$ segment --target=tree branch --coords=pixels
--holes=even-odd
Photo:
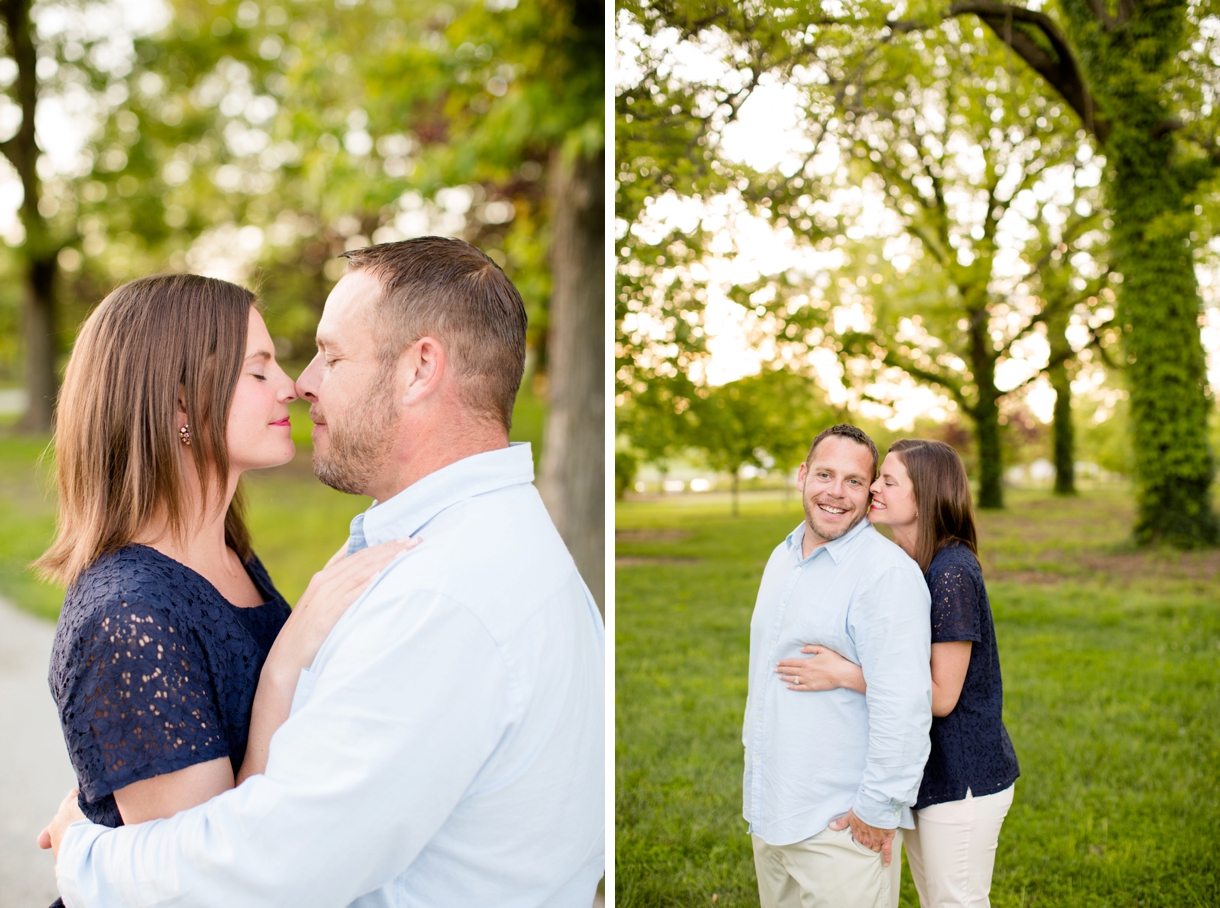
[[[1003,41],[1048,82],[1080,116],[1087,130],[1104,143],[1109,133],[1109,124],[1095,109],[1094,99],[1089,91],[1081,69],[1067,41],[1051,18],[1041,12],[993,0],[956,0],[944,14],[945,18],[975,14]]]
[[[942,375],[919,367],[909,360],[893,352],[887,346],[882,360],[887,364],[901,369],[914,378],[920,379],[929,384],[934,384],[943,388],[969,413],[972,409],[960,386],[953,384]]]

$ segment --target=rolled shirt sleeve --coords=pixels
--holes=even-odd
[[[868,743],[864,775],[853,805],[854,813],[867,824],[888,830],[899,827],[904,808],[914,805],[930,748],[929,733],[931,725],[930,622],[930,597],[926,584],[914,565],[890,568],[863,590],[852,605],[848,620],[867,685]]]
[[[474,614],[441,596],[420,592],[398,603],[411,618],[388,608],[366,615],[313,679],[313,689],[272,739],[266,772],[206,803],[168,819],[114,830],[83,823],[70,827],[61,847],[57,871],[61,892],[69,908],[108,906],[323,906],[344,906],[401,875],[459,806],[515,720],[518,706],[512,677],[497,646]]]

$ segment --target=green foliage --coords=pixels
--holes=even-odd
[[[787,471],[802,461],[811,442],[820,430],[843,417],[824,403],[824,395],[813,381],[794,370],[768,368],[760,373],[715,387],[696,387],[689,383],[653,381],[618,412],[618,432],[625,449],[623,471],[634,472],[636,460],[656,461],[682,454],[694,455],[715,471],[732,474],[736,491],[738,471],[745,465]],[[620,478],[620,497],[630,479]]]
[[[1126,400],[1118,402],[1105,420],[1096,423],[1090,408],[1083,408],[1077,414],[1077,430],[1079,458],[1097,463],[1100,468],[1109,472],[1127,476],[1133,474],[1133,460],[1129,427],[1129,407]]]
[[[789,6],[767,3],[748,10],[740,7],[707,8],[698,3],[653,5],[633,2],[619,5],[617,36],[625,58],[615,99],[616,250],[618,254],[615,295],[616,347],[616,389],[620,396],[643,394],[645,385],[656,380],[677,382],[677,395],[693,363],[705,353],[705,332],[700,318],[707,301],[706,288],[686,270],[703,257],[712,233],[704,224],[659,224],[645,216],[649,204],[667,195],[704,201],[723,195],[744,210],[769,217],[803,193],[803,180],[788,181],[729,160],[719,151],[720,131],[732,120],[765,73],[783,79],[808,59],[809,50],[794,35]],[[680,41],[696,42],[727,67],[727,78],[704,83],[684,78],[673,48]],[[778,300],[754,302],[761,316],[781,314]],[[803,227],[790,225],[808,236],[824,236],[824,225],[810,221]],[[735,72],[746,58],[749,67]]]
[[[1220,876],[1209,858],[1220,794],[1213,768],[1220,756],[1220,623],[1211,604],[1217,596],[1213,555],[1132,554],[1122,545],[1132,516],[1125,489],[1063,501],[1046,495],[1012,494],[1008,511],[982,514],[983,554],[1004,671],[1006,722],[1022,765],[1015,801],[1001,835],[990,901],[999,908],[1033,905],[1205,906],[1220,898]],[[745,699],[750,615],[761,572],[771,548],[801,519],[799,505],[759,499],[734,520],[699,499],[619,506],[617,555],[632,561],[617,572],[616,898],[622,906],[672,906],[698,904],[757,905],[751,847],[741,815],[741,720]],[[919,904],[906,870],[901,905]]]
[[[63,595],[62,590],[37,578],[26,566],[43,553],[54,537],[55,515],[50,462],[38,462],[50,439],[45,437],[7,437],[0,440],[0,594],[29,611],[50,618],[57,617]]]
[[[709,389],[704,396],[699,396],[691,409],[694,419],[690,445],[699,449],[714,470],[736,474],[742,466],[773,467],[786,471],[802,461],[813,439],[820,430],[835,420],[835,413],[822,402],[822,397],[814,383],[800,375],[783,369],[775,369]]]
[[[995,372],[1031,334],[1048,328],[1055,369],[1076,357],[1063,335],[1074,310],[1085,316],[1106,304],[1102,220],[1075,122],[1067,105],[1048,98],[1036,76],[1012,66],[1012,52],[979,24],[955,20],[878,40],[889,8],[857,2],[832,15],[818,4],[726,9],[670,4],[627,4],[620,16],[632,65],[618,95],[619,214],[622,219],[618,296],[619,394],[646,409],[665,397],[683,397],[682,379],[706,357],[701,324],[707,296],[691,264],[708,251],[706,228],[655,224],[644,209],[662,197],[730,198],[772,222],[778,238],[814,247],[831,263],[822,274],[765,275],[729,295],[767,325],[768,339],[799,359],[814,345],[841,354],[856,396],[874,400],[880,383],[912,379],[941,389],[975,425],[982,506],[1001,505],[1001,414],[1019,388],[999,390]],[[745,100],[769,78],[799,86],[802,122],[811,147],[804,161],[759,175],[725,157],[719,142]],[[884,198],[900,231],[861,239],[856,187]],[[725,73],[704,65],[693,74],[672,49],[680,43],[725,64]],[[855,325],[846,333],[835,327],[845,311]],[[644,384],[669,384],[667,391],[650,393]],[[838,157],[837,169],[818,159]]]
[[[630,450],[616,449],[615,454],[615,500],[621,500],[627,490],[631,486],[639,467],[639,460]]]
[[[59,68],[44,88],[48,94],[83,86],[95,95],[104,114],[85,148],[83,171],[46,181],[49,229],[69,251],[60,256],[61,330],[66,343],[89,308],[118,282],[167,269],[249,271],[267,305],[267,323],[288,357],[309,358],[314,326],[327,292],[344,267],[335,257],[347,248],[429,232],[460,235],[486,250],[518,284],[530,315],[530,341],[544,370],[551,200],[547,196],[548,175],[564,155],[593,155],[603,146],[604,60],[601,8],[587,2],[522,0],[511,7],[471,1],[441,6],[409,0],[250,0],[207,3],[171,2],[169,25],[108,57],[94,56],[84,26],[71,23],[41,50],[58,56]],[[7,304],[0,298],[0,332],[5,332]],[[100,70],[94,58],[113,61]]]

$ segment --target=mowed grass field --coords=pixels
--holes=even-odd
[[[1007,511],[982,513],[982,560],[996,623],[1005,687],[1005,719],[1021,764],[1015,802],[1001,835],[991,896],[993,906],[1152,906],[1198,908],[1220,903],[1220,553],[1137,552],[1126,544],[1133,510],[1126,490],[1112,487],[1065,500],[1034,492],[1011,493]],[[728,501],[678,495],[669,499],[620,503],[617,511],[616,682],[616,893],[619,906],[749,906],[759,904],[749,840],[741,815],[742,719],[746,694],[749,624],[758,583],[769,552],[803,518],[797,498],[746,497],[739,518],[730,517]],[[902,905],[919,904],[905,866]]]
[[[248,472],[243,482],[247,501],[247,518],[255,550],[282,594],[294,604],[312,576],[347,539],[350,520],[370,505],[370,499],[342,494],[319,483],[312,474],[308,406],[298,402],[290,406],[297,455],[293,462],[278,468]],[[52,620],[57,618],[65,591],[41,580],[27,566],[46,549],[53,536],[55,523],[54,466],[52,455],[45,453],[49,438],[22,436],[0,431],[0,595],[26,610]],[[514,415],[513,440],[531,442],[537,466],[546,411],[539,399],[525,391],[519,395]]]

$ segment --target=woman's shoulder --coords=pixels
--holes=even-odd
[[[928,578],[932,579],[941,574],[946,573],[960,574],[964,571],[973,576],[977,574],[981,577],[981,566],[976,555],[972,552],[968,546],[953,539],[936,552],[928,568]]]
[[[924,576],[934,601],[947,598],[960,601],[982,600],[987,594],[979,560],[967,545],[954,541],[943,547],[936,553]]]
[[[198,591],[191,590],[181,565],[149,548],[133,545],[100,556],[84,571],[69,590],[59,618],[52,654],[50,679],[58,701],[76,686],[83,666],[92,664],[100,651],[112,656],[97,662],[99,672],[128,671],[130,660],[155,652],[186,646],[193,650],[202,629],[210,618],[199,607]]]
[[[80,575],[65,597],[64,616],[74,618],[79,622],[140,613],[161,613],[169,617],[176,616],[186,599],[196,599],[200,592],[190,572],[177,562],[146,546],[128,545],[116,551],[101,555]]]

